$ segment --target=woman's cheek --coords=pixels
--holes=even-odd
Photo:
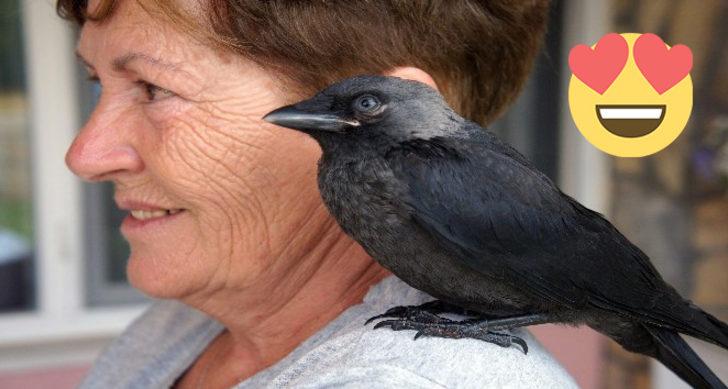
[[[230,160],[239,158],[232,149],[231,137],[222,133],[215,118],[193,109],[183,114],[156,121],[160,145],[152,151],[160,181],[164,181],[171,191],[177,196],[182,196],[194,204],[213,204],[223,201],[224,198],[238,195],[240,184],[235,182],[240,172],[231,168]]]

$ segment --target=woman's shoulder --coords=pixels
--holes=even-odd
[[[361,328],[350,333],[337,334],[321,344],[309,357],[324,359],[329,358],[331,365],[318,363],[320,371],[302,378],[298,384],[304,387],[325,387],[330,386],[367,387],[472,388],[577,388],[572,378],[526,330],[513,331],[515,335],[522,337],[528,343],[529,351],[525,355],[518,346],[505,348],[474,339],[414,338],[414,331],[394,331],[390,329],[372,329],[372,324],[365,327],[359,323]]]
[[[208,316],[186,305],[174,300],[156,300],[117,337],[110,342],[95,361],[80,387],[84,388],[111,387],[163,387],[170,384],[181,373],[214,336],[222,330],[222,326]]]
[[[372,288],[361,304],[351,307],[317,334],[306,341],[280,362],[241,383],[237,388],[280,387],[313,388],[326,387],[366,388],[379,387],[448,388],[577,388],[576,383],[527,330],[516,330],[512,333],[527,341],[529,349],[527,355],[517,346],[506,348],[474,339],[449,339],[428,337],[414,338],[415,330],[395,331],[388,328],[373,329],[374,323],[364,325],[365,320],[396,305],[417,305],[433,298],[411,288],[395,277],[391,277]]]

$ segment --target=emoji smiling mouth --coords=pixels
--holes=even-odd
[[[639,137],[649,134],[659,127],[665,117],[666,105],[596,105],[596,112],[599,120],[603,127],[613,134],[618,136],[630,138]]]

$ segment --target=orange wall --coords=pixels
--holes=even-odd
[[[606,338],[602,335],[586,326],[574,327],[548,324],[531,327],[529,329],[552,355],[560,362],[575,379],[582,389],[596,389],[600,388],[602,369],[603,348]]]

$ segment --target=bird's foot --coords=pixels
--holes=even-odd
[[[520,345],[525,354],[528,350],[526,342],[521,338],[513,335],[499,332],[525,326],[546,323],[550,321],[549,315],[540,313],[523,314],[509,317],[489,317],[478,312],[468,311],[456,306],[437,300],[417,306],[405,306],[395,307],[380,315],[375,316],[367,320],[367,324],[373,320],[388,318],[377,323],[374,328],[390,327],[394,331],[407,330],[416,330],[415,339],[423,336],[451,338],[471,338],[478,339],[504,347],[510,346],[514,343]],[[437,313],[454,313],[470,317],[460,321],[440,316]]]
[[[452,304],[450,304],[441,300],[434,300],[420,305],[402,306],[393,307],[382,314],[371,317],[365,323],[365,325],[375,320],[386,318],[391,318],[410,319],[416,316],[421,316],[425,313],[429,313],[433,315],[437,315],[443,313],[451,313],[463,316],[478,317],[482,316],[482,314],[477,312],[467,310]]]
[[[411,318],[383,320],[375,325],[374,329],[385,327],[390,327],[393,331],[410,330],[418,330],[414,337],[415,340],[421,337],[436,337],[457,339],[466,338],[470,338],[477,339],[503,347],[509,347],[513,344],[518,344],[522,349],[525,355],[528,351],[528,347],[526,342],[520,337],[509,334],[492,331],[507,329],[497,326],[491,330],[488,320],[482,320],[472,319],[460,321],[456,321],[440,317],[434,314],[427,312],[417,312],[411,316]]]

